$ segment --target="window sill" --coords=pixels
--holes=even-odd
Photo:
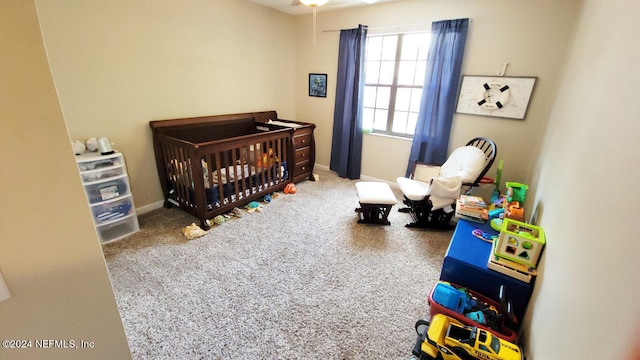
[[[395,139],[407,141],[413,141],[413,139],[412,138],[399,136],[386,134],[385,133],[367,132],[362,133],[365,135],[381,137]]]

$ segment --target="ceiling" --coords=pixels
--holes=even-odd
[[[249,0],[250,2],[271,8],[272,8],[278,11],[294,15],[310,14],[312,11],[311,7],[302,4],[294,6],[292,4],[295,0]],[[350,7],[365,6],[370,5],[364,0],[329,0],[327,4],[318,7],[317,10],[320,11],[336,10]],[[377,0],[376,3],[389,2],[399,0]],[[374,0],[366,0],[370,2]]]

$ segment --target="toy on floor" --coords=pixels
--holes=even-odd
[[[239,209],[241,208],[235,207],[231,212],[230,214],[237,217],[242,217],[242,211]]]
[[[250,213],[256,212],[254,211],[261,212],[262,210],[262,205],[259,203],[255,201],[253,201],[251,202],[245,206],[245,209]]]
[[[272,199],[270,195],[269,194],[265,195],[262,199],[262,203],[263,202],[266,204],[270,203]]]
[[[227,215],[219,215],[211,219],[207,219],[205,222],[207,226],[211,227],[214,225],[219,225],[229,220],[231,216]]]
[[[297,188],[295,184],[294,183],[290,183],[285,186],[284,191],[285,194],[294,194],[297,192]]]
[[[465,325],[457,319],[441,314],[435,314],[430,320],[422,319],[417,321],[415,325],[417,337],[412,353],[420,359],[439,359],[450,360],[471,359],[520,360],[524,358],[522,350],[516,343],[505,340],[484,329],[474,326]]]
[[[182,229],[182,232],[185,237],[190,240],[200,237],[206,234],[207,232],[194,223],[190,224],[192,225],[187,226]]]
[[[218,215],[213,218],[213,222],[217,225],[219,225],[229,220],[230,218],[231,217],[225,214],[221,214],[223,215]]]

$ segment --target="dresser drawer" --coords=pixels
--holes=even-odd
[[[294,163],[297,163],[309,160],[311,155],[311,148],[310,146],[306,146],[295,150],[294,159]]]
[[[309,131],[309,133],[300,134],[299,136],[296,132],[296,134],[293,138],[293,140],[294,148],[297,149],[303,147],[312,145],[311,144],[312,135]]]
[[[308,127],[297,128],[294,132],[293,136],[300,136],[306,134],[312,134],[313,132],[313,127],[307,126]]]
[[[310,161],[302,161],[304,162],[297,163],[295,164],[294,171],[294,177],[304,173],[307,172],[311,171],[312,167]]]

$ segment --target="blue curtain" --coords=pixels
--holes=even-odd
[[[330,169],[337,172],[340,177],[346,177],[350,179],[359,179],[361,167],[362,139],[362,98],[364,90],[364,64],[367,27],[362,25],[355,29],[341,30],[340,35],[339,52],[333,132],[330,165]]]
[[[460,78],[462,60],[466,41],[469,19],[444,20],[432,23],[432,35],[428,58],[422,98],[408,164],[406,176],[409,176],[415,161],[437,164],[443,164],[447,158],[450,131],[457,95]]]

